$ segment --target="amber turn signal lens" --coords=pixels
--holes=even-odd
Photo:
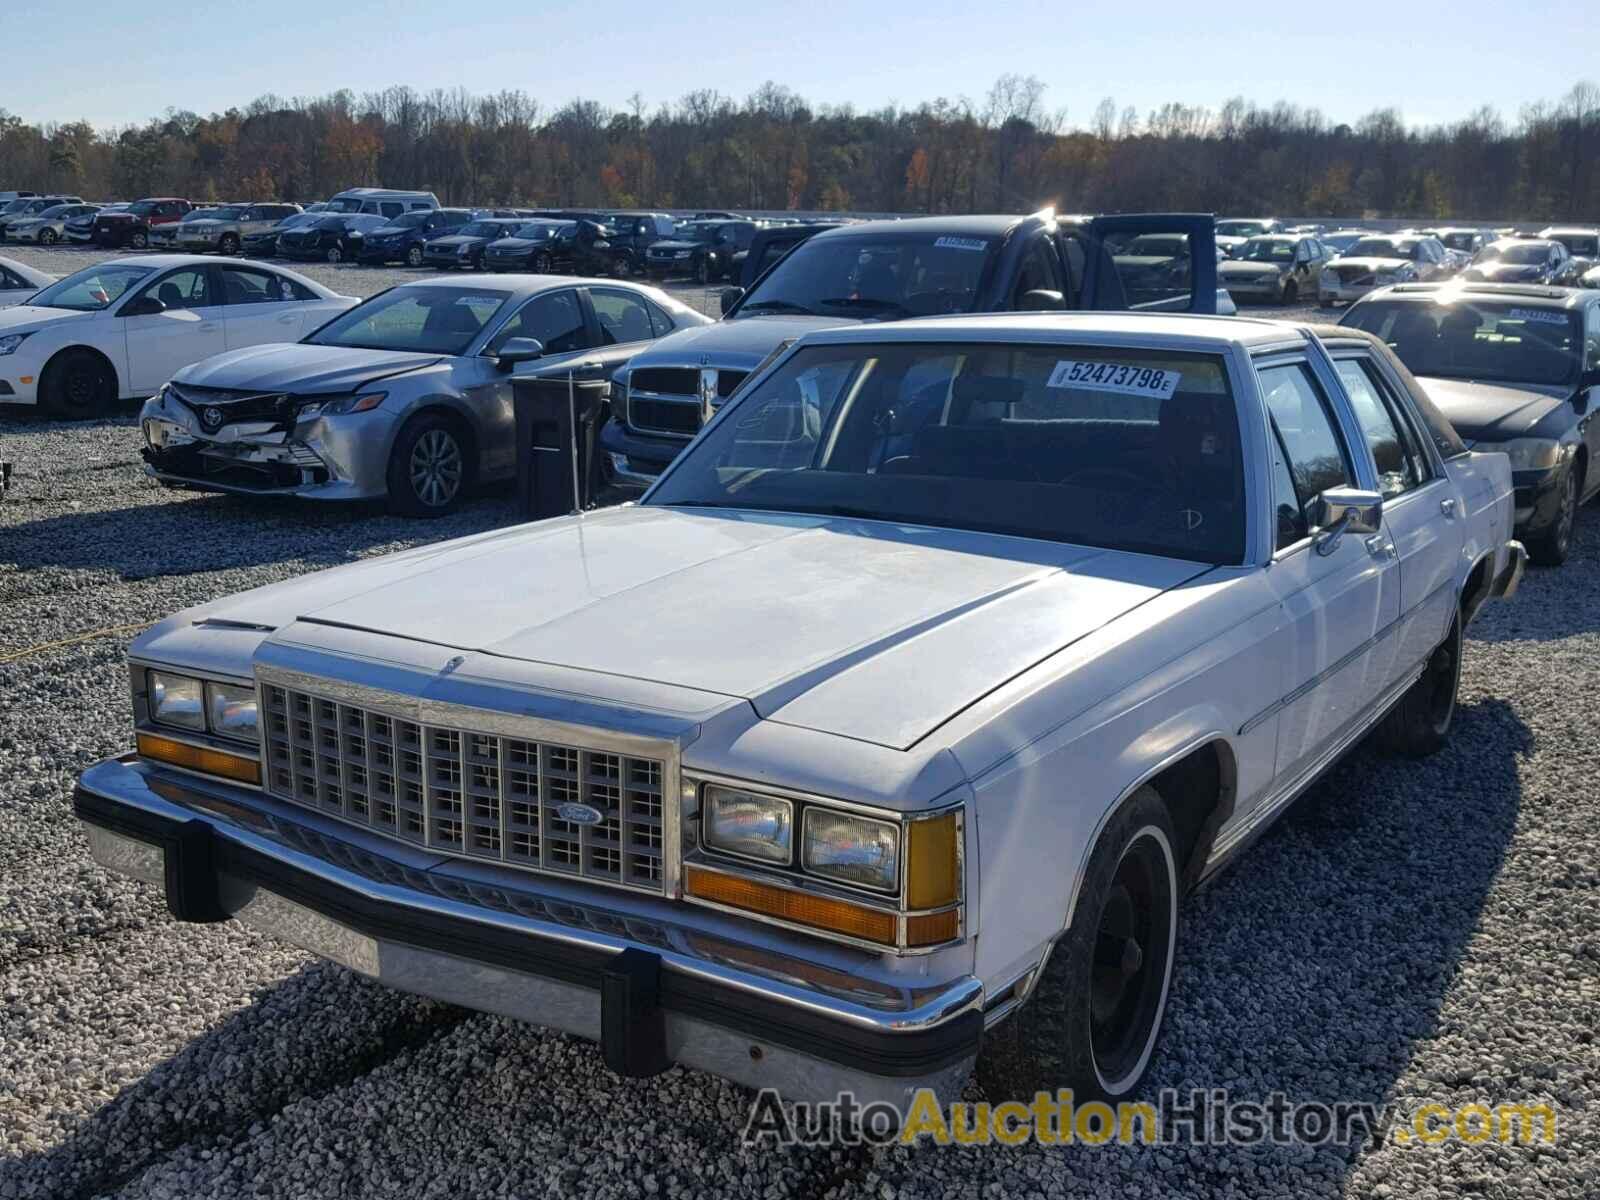
[[[907,828],[907,907],[913,910],[934,908],[960,900],[957,843],[959,833],[957,813],[953,811],[939,817],[911,822]]]
[[[222,751],[193,745],[153,734],[139,733],[137,737],[137,750],[140,757],[242,782],[260,784],[260,765],[256,759]]]
[[[907,946],[914,947],[937,945],[954,939],[959,935],[960,915],[958,908],[939,912],[915,915],[907,917]]]
[[[690,866],[685,873],[685,887],[688,895],[798,924],[892,946],[896,939],[896,918],[894,914],[836,899],[787,890],[756,881],[718,873]]]

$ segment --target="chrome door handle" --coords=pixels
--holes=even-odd
[[[1440,508],[1443,515],[1447,518],[1455,518],[1457,507],[1457,501],[1453,498],[1446,498],[1440,501]]]
[[[1396,557],[1397,553],[1394,544],[1380,534],[1366,538],[1365,544],[1370,554],[1379,559],[1387,559]]]

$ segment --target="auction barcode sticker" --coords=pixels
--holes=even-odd
[[[1511,319],[1558,325],[1568,325],[1568,319],[1564,311],[1517,308],[1512,308],[1509,315]]]
[[[934,245],[939,248],[946,248],[982,252],[987,249],[988,243],[986,239],[948,236],[937,238]]]
[[[1166,399],[1172,396],[1181,381],[1181,372],[1153,367],[1105,362],[1059,360],[1047,381],[1047,386],[1054,388],[1076,387],[1094,390],[1108,391]]]

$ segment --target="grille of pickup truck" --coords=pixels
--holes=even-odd
[[[261,689],[266,733],[267,791],[281,799],[438,852],[658,893],[663,890],[663,762],[583,747],[425,724],[266,683]]]

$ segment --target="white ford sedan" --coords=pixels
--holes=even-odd
[[[148,395],[184,366],[227,350],[266,343],[291,342],[357,302],[290,270],[263,263],[233,263],[187,255],[158,255],[112,260],[88,267],[40,290],[26,302],[0,311],[0,404],[38,405],[54,416],[81,418],[102,413],[119,400]]]
[[[1512,479],[1506,455],[1469,452],[1381,341],[1358,331],[1209,317],[1034,314],[889,323],[808,333],[737,392],[637,504],[501,530],[261,587],[169,618],[134,641],[130,676],[137,750],[89,769],[74,798],[100,862],[160,886],[180,920],[240,918],[398,987],[597,1038],[613,1071],[644,1076],[676,1061],[798,1097],[905,1103],[911,1088],[958,1089],[974,1063],[992,1101],[1072,1088],[1079,1101],[1125,1098],[1139,1086],[1159,1037],[1184,895],[1236,856],[1338,757],[1370,731],[1409,756],[1441,750],[1451,732],[1465,625],[1489,597],[1514,591],[1525,555],[1510,538]]]

